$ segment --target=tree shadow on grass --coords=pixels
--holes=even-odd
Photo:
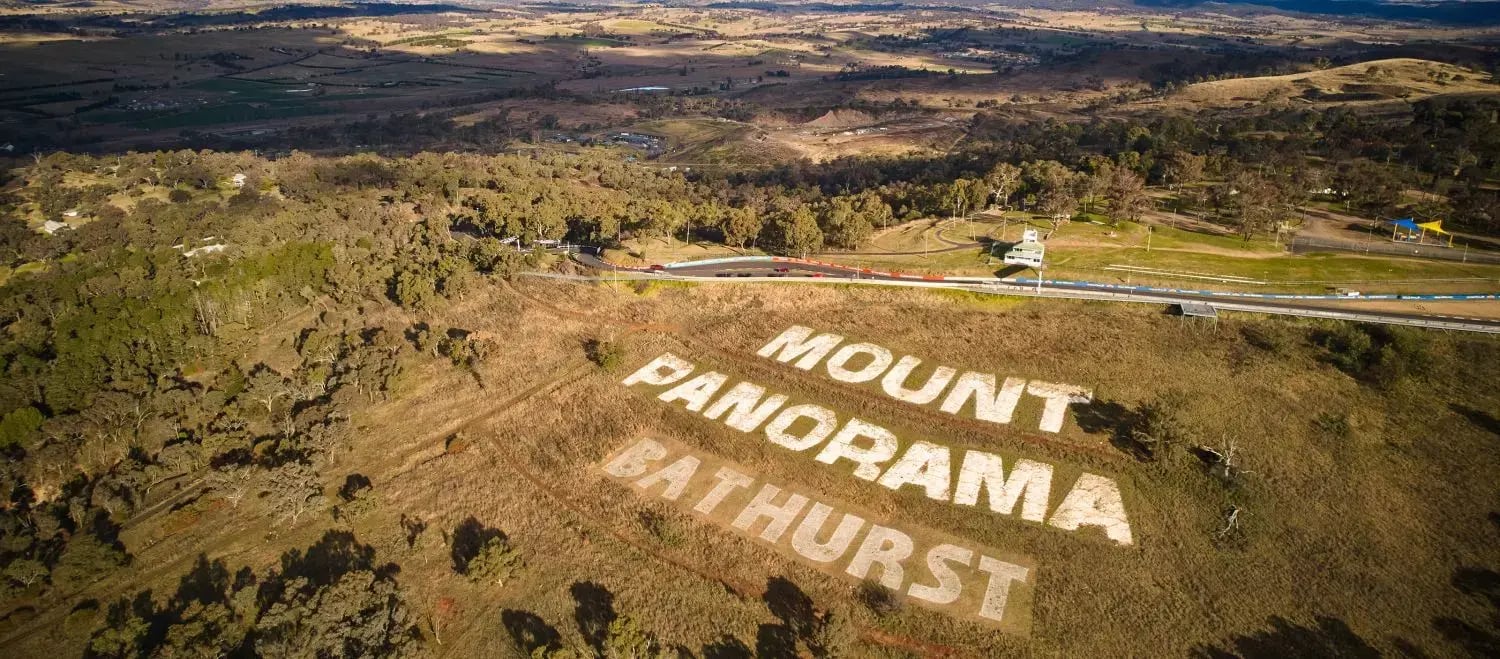
[[[354,571],[374,571],[375,551],[373,547],[359,543],[351,531],[329,530],[317,543],[304,550],[292,549],[281,555],[281,569],[278,576],[282,582],[302,578],[307,579],[311,587],[318,588],[333,584],[346,573]]]
[[[1070,405],[1076,420],[1081,429],[1090,434],[1105,434],[1109,435],[1111,445],[1140,461],[1150,461],[1150,455],[1133,436],[1133,430],[1140,416],[1134,411],[1119,402],[1094,399],[1086,403],[1076,403]]]
[[[346,502],[354,500],[360,491],[372,488],[372,483],[369,478],[361,474],[355,473],[348,475],[343,485],[340,487],[339,494],[340,499]]]
[[[777,618],[796,635],[803,636],[811,633],[817,621],[813,600],[795,584],[786,578],[778,576],[769,579],[763,598],[771,614]]]
[[[469,562],[475,558],[489,541],[496,538],[505,539],[505,534],[498,529],[485,526],[471,515],[458,525],[453,532],[451,543],[451,556],[454,570],[459,574],[467,574]]]
[[[757,656],[745,642],[734,636],[725,634],[704,646],[702,650],[702,659],[751,659]]]
[[[501,615],[501,621],[518,649],[526,656],[533,656],[538,650],[551,651],[560,649],[562,646],[560,633],[539,616],[533,613],[517,610],[504,610]]]
[[[1473,424],[1495,436],[1500,438],[1500,419],[1489,413],[1480,410],[1457,404],[1449,404],[1450,409]]]
[[[1313,626],[1299,625],[1279,616],[1272,616],[1269,621],[1271,626],[1269,630],[1230,637],[1220,646],[1195,648],[1190,655],[1196,659],[1228,659],[1238,657],[1245,659],[1321,659],[1332,657],[1359,659],[1378,659],[1382,654],[1356,634],[1341,620],[1326,616],[1317,616]]]
[[[1495,611],[1489,617],[1492,627],[1488,629],[1457,618],[1445,616],[1433,619],[1433,626],[1443,637],[1467,650],[1472,656],[1500,657],[1500,572],[1488,569],[1465,567],[1455,571],[1451,583],[1459,592],[1472,597],[1476,596],[1486,599]]]
[[[797,585],[784,577],[778,576],[769,578],[762,598],[769,611],[780,622],[763,624],[758,627],[754,657],[781,659],[805,656],[809,652],[814,656],[823,656],[827,649],[821,646],[823,640],[818,637],[827,620],[816,608],[812,599]]]
[[[618,617],[614,604],[613,594],[605,587],[594,582],[576,582],[570,587],[570,592],[575,601],[575,618],[580,634],[589,645],[602,655],[609,632],[609,627]]]

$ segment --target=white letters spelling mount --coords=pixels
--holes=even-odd
[[[745,380],[718,394],[728,382],[727,375],[709,370],[689,379],[697,366],[667,352],[622,380],[625,385],[673,386],[657,395],[664,402],[681,402],[686,409],[745,433],[761,430],[769,442],[800,453],[821,446],[813,458],[823,464],[853,463],[853,476],[895,490],[915,485],[929,498],[964,506],[977,506],[983,490],[990,511],[1004,515],[1018,514],[1022,519],[1070,531],[1095,526],[1117,544],[1131,545],[1132,536],[1120,492],[1114,480],[1089,473],[1082,474],[1062,501],[1049,512],[1053,466],[1025,459],[1016,460],[1007,476],[1001,456],[974,450],[964,450],[955,479],[950,448],[918,440],[902,449],[899,440],[887,429],[854,417],[841,424],[834,410],[814,404],[785,405],[789,399],[785,394],[767,394],[765,388]],[[993,376],[974,376],[956,386],[943,406],[956,413],[970,395],[976,398],[976,414],[1008,418],[1015,402],[1005,403],[1007,392],[1031,391],[1031,384],[1008,382],[996,396]],[[807,339],[812,330],[794,327],[759,352],[767,357],[781,348],[783,362],[802,356],[796,366],[810,368],[842,340],[831,334]],[[866,351],[876,355],[874,363],[851,373],[857,379],[878,377],[882,358],[889,364],[890,352],[867,344],[854,344],[836,353],[827,366],[834,377],[848,377],[846,352]],[[1040,388],[1050,407],[1057,400],[1056,420],[1059,428],[1067,402],[1085,393],[1059,394],[1065,387],[1046,385]],[[947,384],[931,385],[942,373],[938,373],[911,396],[933,401]],[[900,362],[910,364],[887,390],[903,392],[901,381],[916,364],[909,356]]]
[[[889,396],[908,403],[926,405],[939,399],[947,391],[939,408],[943,412],[957,416],[972,397],[974,418],[1000,424],[1010,424],[1023,392],[1045,400],[1039,430],[1051,433],[1058,433],[1063,425],[1068,405],[1086,403],[1091,400],[1091,391],[1080,387],[1007,377],[997,389],[996,377],[990,373],[966,372],[955,379],[956,369],[939,365],[919,388],[907,388],[907,379],[922,362],[919,358],[908,355],[895,360],[889,350],[871,343],[851,343],[838,347],[845,339],[839,335],[826,333],[813,336],[814,330],[800,326],[792,326],[760,349],[756,354],[811,371],[826,357],[825,370],[835,380],[847,383],[862,383],[880,380],[882,390]],[[850,369],[849,364],[856,360],[865,362],[863,366]]]
[[[844,503],[821,497],[815,498],[756,479],[748,470],[689,450],[671,442],[643,438],[605,461],[600,468],[609,476],[631,483],[635,492],[648,497],[652,492],[689,512],[765,544],[780,553],[835,576],[874,581],[931,609],[978,619],[1012,633],[1028,634],[1035,564],[1030,558],[1003,554],[923,528],[898,529],[869,521],[869,516]]]

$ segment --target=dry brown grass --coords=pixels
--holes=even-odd
[[[998,304],[913,291],[824,286],[749,287],[730,284],[660,287],[643,296],[630,289],[524,280],[425,319],[501,336],[500,351],[482,370],[483,383],[434,359],[413,371],[401,396],[355,417],[356,439],[325,474],[331,487],[356,472],[373,480],[380,508],[354,524],[360,540],[377,548],[379,560],[398,562],[415,611],[428,614],[443,596],[462,602],[462,614],[445,629],[438,654],[458,656],[504,652],[512,643],[500,620],[502,610],[529,610],[574,639],[572,584],[592,580],[614,593],[616,608],[693,651],[727,633],[753,646],[758,626],[774,621],[759,598],[768,577],[787,576],[823,607],[850,602],[851,584],[631,494],[591,470],[604,455],[643,435],[659,436],[744,465],[772,481],[854,503],[893,523],[924,527],[1038,559],[1033,635],[1025,641],[911,606],[884,620],[856,608],[856,622],[871,632],[855,654],[901,654],[890,645],[917,642],[956,649],[962,655],[1175,655],[1264,627],[1273,615],[1305,623],[1318,614],[1337,618],[1378,648],[1389,650],[1398,638],[1442,655],[1452,648],[1429,624],[1439,614],[1479,619],[1485,608],[1449,585],[1456,568],[1492,565],[1489,505],[1500,497],[1493,435],[1447,406],[1500,410],[1492,383],[1500,356],[1496,340],[1430,334],[1429,375],[1386,393],[1361,384],[1322,362],[1306,337],[1318,325],[1231,315],[1212,332],[1144,308],[1025,300]],[[727,374],[890,427],[905,442],[921,439],[1051,462],[1060,470],[1053,497],[1064,494],[1069,475],[1085,469],[1120,481],[1137,539],[1135,548],[886,490],[655,399],[649,387],[626,388],[583,358],[582,342],[603,337],[626,345],[628,370],[669,349]],[[1183,451],[1163,463],[1139,463],[1111,445],[1108,432],[1069,423],[1058,436],[1035,431],[1036,406],[1024,405],[1010,427],[974,422],[893,401],[872,388],[845,385],[753,355],[753,350],[791,324],[805,324],[955,367],[1094,387],[1097,399],[1129,407],[1171,388],[1188,392],[1185,412],[1206,445],[1236,443],[1251,474],[1237,492],[1225,489]],[[235,509],[202,512],[205,520],[165,534],[154,520],[124,535],[138,567],[92,592],[102,598],[158,583],[165,592],[200,549],[235,566],[270,567],[282,550],[309,545],[332,522],[314,515],[298,528],[267,532],[267,517],[252,501]],[[443,534],[470,516],[506,532],[528,567],[503,587],[473,585],[454,573]],[[1235,543],[1215,543],[1223,508],[1231,501],[1246,508],[1244,536]],[[43,626],[16,647],[77,646]],[[1314,423],[1322,415],[1348,415],[1349,435],[1333,437]],[[408,549],[398,521],[404,516],[429,524],[416,546]],[[673,532],[656,536],[639,522],[645,508],[663,516]],[[474,442],[466,452],[445,453],[445,439],[461,429]],[[1249,327],[1276,339],[1254,348],[1240,334]],[[407,322],[404,314],[387,311],[381,323]]]
[[[1166,100],[1167,105],[1198,109],[1240,107],[1248,103],[1298,104],[1317,103],[1321,97],[1334,102],[1370,106],[1401,100],[1411,102],[1439,94],[1500,93],[1500,86],[1489,80],[1488,74],[1448,64],[1409,58],[1398,58],[1372,61],[1313,72],[1204,82],[1188,86]],[[1433,76],[1446,76],[1441,81]]]

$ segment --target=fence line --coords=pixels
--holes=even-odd
[[[1322,251],[1331,251],[1355,253],[1376,253],[1388,255],[1466,262],[1500,264],[1500,255],[1493,252],[1441,246],[1392,243],[1383,239],[1360,243],[1299,236],[1293,239],[1289,246],[1292,252],[1299,253]]]
[[[661,279],[708,283],[784,283],[841,284],[952,289],[991,294],[1060,299],[1101,300],[1155,304],[1181,304],[1184,300],[1163,295],[1074,289],[1037,289],[1033,287],[1008,284],[985,284],[936,281],[908,280],[903,281],[835,278],[788,278],[756,276],[731,278],[687,276],[668,273],[637,272],[621,277],[627,279]],[[1221,310],[1317,318],[1496,334],[1500,334],[1500,324],[1386,315],[1373,312],[1345,311],[1239,303],[1229,300],[1203,301]],[[608,281],[609,277],[570,275],[551,273],[520,273],[528,276],[579,281]]]

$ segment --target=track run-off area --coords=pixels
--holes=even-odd
[[[587,280],[646,279],[710,282],[779,283],[827,283],[938,288],[986,294],[1111,301],[1169,305],[1206,304],[1218,311],[1236,311],[1500,334],[1500,319],[1407,312],[1351,310],[1336,304],[1354,301],[1381,301],[1404,302],[1486,300],[1500,300],[1500,293],[1452,294],[1367,294],[1354,297],[1343,295],[1288,294],[1180,289],[1081,281],[1026,278],[1003,279],[914,274],[868,269],[798,258],[762,256],[729,257],[667,264],[645,268],[616,265],[584,251],[571,254],[576,262],[604,274],[592,276],[529,273],[533,276]]]

